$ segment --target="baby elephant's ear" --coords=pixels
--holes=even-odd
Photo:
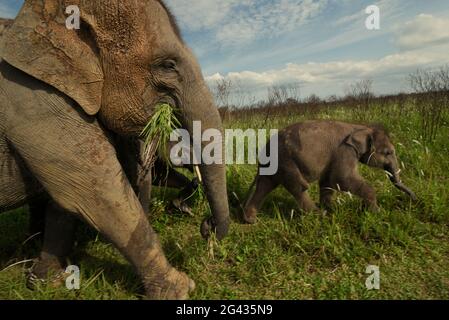
[[[65,7],[62,6],[63,1],[45,0],[27,0],[23,6],[19,14],[10,28],[6,32],[2,41],[2,49],[0,53],[5,61],[16,68],[50,85],[76,101],[88,115],[94,115],[100,110],[104,76],[94,38],[90,29],[94,29],[93,25],[88,28],[85,22],[79,30],[67,29]]]
[[[345,144],[351,146],[356,152],[359,159],[365,154],[373,152],[374,150],[373,135],[372,130],[367,128],[368,129],[360,129],[355,131],[346,138]]]

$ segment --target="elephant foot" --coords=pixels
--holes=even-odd
[[[368,205],[368,210],[373,213],[380,213],[381,210],[379,206],[375,203],[373,204]]]
[[[178,271],[174,268],[170,268],[170,271],[166,275],[154,280],[147,280],[145,284],[146,294],[148,299],[155,300],[187,300],[192,292],[195,290],[195,283],[187,274]]]
[[[255,224],[256,222],[257,213],[256,210],[252,209],[253,210],[247,210],[244,212],[243,219],[245,223],[250,224]]]
[[[64,268],[62,266],[57,260],[49,259],[44,259],[40,258],[36,259],[32,266],[26,272],[26,285],[28,289],[33,290],[39,285],[47,285],[53,288],[57,288],[63,286],[67,278],[70,274],[66,273]]]
[[[319,207],[321,210],[323,212],[327,214],[335,212],[335,205],[333,203],[321,202],[320,201]]]
[[[185,202],[178,198],[178,199],[173,200],[172,203],[173,207],[180,211],[181,213],[186,214],[193,217],[194,215],[192,210]]]

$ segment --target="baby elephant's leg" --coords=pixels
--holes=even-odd
[[[360,175],[357,174],[340,179],[338,184],[342,191],[350,192],[360,197],[363,201],[365,205],[370,211],[377,212],[380,210],[377,201],[376,192]]]
[[[308,212],[319,211],[319,210],[315,203],[310,197],[310,196],[307,191],[300,186],[296,185],[297,186],[294,186],[289,183],[284,183],[285,188],[290,192],[297,202],[298,206],[301,211]]]
[[[319,184],[320,190],[320,204],[322,208],[329,211],[332,210],[333,198],[335,191],[335,187],[328,178],[324,178],[322,179],[321,179]]]
[[[256,177],[255,185],[256,183],[255,189],[247,201],[245,206],[243,219],[246,223],[253,224],[256,222],[257,211],[261,206],[265,197],[273,190],[278,186],[278,183],[274,181],[273,177],[269,176],[264,176],[260,175]]]
[[[293,196],[297,202],[300,210],[306,212],[319,211],[319,210],[314,202],[310,197],[307,191],[309,186],[299,170],[296,165],[292,164],[284,169],[284,178],[282,182],[283,185],[287,190]]]

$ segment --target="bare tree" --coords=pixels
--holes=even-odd
[[[234,81],[233,86],[232,95],[232,99],[234,107],[238,108],[242,108],[247,107],[253,105],[256,101],[256,97],[250,94],[248,89],[244,86],[240,80],[236,80],[238,81]]]
[[[449,110],[449,66],[444,66],[435,71],[430,69],[424,70],[420,69],[409,75],[409,84],[416,94],[415,104],[418,110],[421,120],[421,133],[425,141],[430,142],[435,139],[436,135],[444,122],[443,114]]]
[[[278,106],[282,104],[287,100],[288,96],[287,90],[285,86],[279,85],[274,85],[268,88],[268,103],[273,106]]]
[[[358,119],[364,119],[365,117],[366,110],[368,110],[374,97],[372,90],[373,81],[369,79],[365,79],[358,81],[351,84],[346,88],[346,98],[353,108],[355,114]]]
[[[277,106],[294,102],[299,102],[300,96],[300,87],[299,83],[288,83],[290,84],[274,85],[268,88],[268,102],[270,105]]]
[[[304,101],[305,103],[313,105],[317,105],[321,103],[322,101],[316,94],[312,94],[308,96]]]
[[[287,87],[288,95],[288,99],[295,100],[293,101],[299,102],[301,97],[300,94],[301,90],[300,89],[301,87],[299,82],[294,82],[296,83],[290,83],[286,85]]]
[[[365,79],[360,81],[350,84],[348,90],[349,95],[354,98],[358,100],[362,105],[364,107],[368,108],[371,101],[374,96],[372,92],[372,87],[373,81],[369,79]]]
[[[227,80],[223,78],[223,79],[218,80],[217,79],[215,88],[213,91],[215,96],[216,102],[219,107],[229,107],[230,105],[230,98],[232,94],[233,88],[233,84],[231,80]]]

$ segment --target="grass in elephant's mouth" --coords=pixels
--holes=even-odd
[[[167,163],[170,163],[167,148],[167,144],[173,131],[181,126],[180,122],[176,116],[176,112],[172,106],[168,104],[158,104],[155,108],[155,112],[143,130],[141,135],[145,140],[145,147],[147,150],[147,154],[154,154],[155,151],[167,160]]]
[[[199,225],[208,206],[204,198],[198,197],[194,208],[195,216],[170,215],[165,211],[166,203],[176,195],[176,191],[156,189],[150,221],[160,235],[166,254],[173,265],[186,272],[196,281],[197,289],[192,298],[197,299],[422,299],[449,299],[449,189],[448,127],[444,127],[433,144],[423,145],[418,130],[419,117],[412,108],[406,118],[395,104],[388,107],[389,112],[385,113],[385,107],[374,105],[366,115],[371,121],[384,123],[391,129],[399,157],[403,164],[402,179],[421,199],[415,204],[393,187],[383,172],[363,167],[361,172],[376,190],[382,210],[377,214],[360,211],[360,200],[344,194],[338,195],[336,212],[327,215],[315,214],[300,215],[295,209],[295,202],[283,189],[278,189],[267,198],[255,226],[240,225],[236,216],[257,170],[254,165],[229,166],[227,174],[230,199],[234,219],[229,236],[215,247],[213,255],[209,254],[210,249],[199,233]],[[0,299],[138,299],[140,284],[131,267],[111,245],[96,236],[96,232],[84,227],[79,231],[77,248],[71,262],[81,267],[81,290],[76,292],[60,289],[42,288],[33,292],[26,289],[22,265],[0,272]],[[0,270],[15,262],[36,256],[38,248],[30,243],[23,245],[28,218],[26,209],[20,209],[15,212],[0,215]],[[229,128],[280,128],[305,119],[303,115],[275,116],[268,118],[263,114],[245,119],[232,119],[224,124]],[[355,115],[350,108],[338,108],[323,111],[315,117],[353,121]],[[364,273],[368,265],[380,266],[380,290],[367,290],[365,283],[368,275]],[[318,190],[314,184],[310,196],[318,200]]]

